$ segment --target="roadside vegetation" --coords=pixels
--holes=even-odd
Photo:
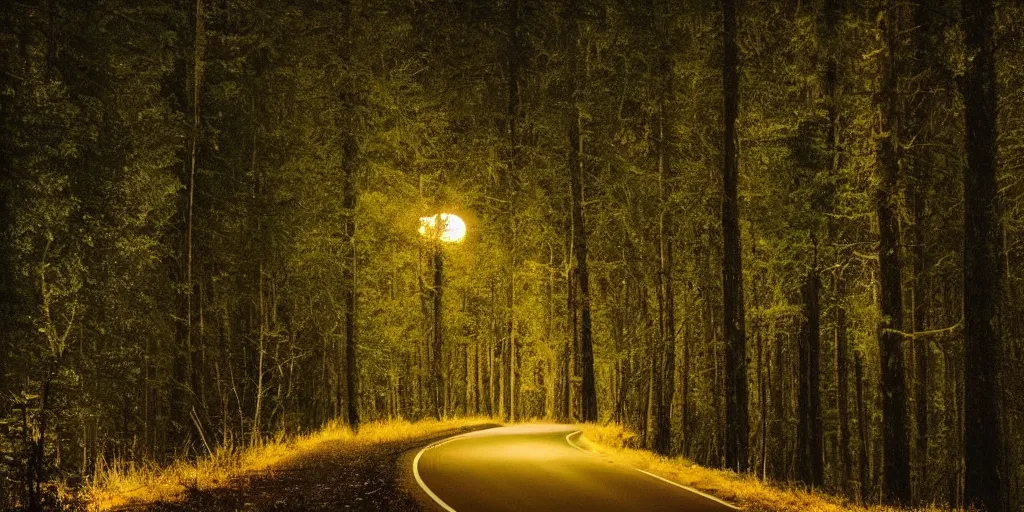
[[[598,453],[613,455],[623,462],[738,506],[748,512],[926,512],[950,511],[948,508],[928,507],[900,507],[869,504],[858,504],[847,499],[822,492],[816,492],[778,482],[763,480],[752,474],[741,475],[731,471],[706,468],[682,457],[664,457],[650,451],[636,448],[641,442],[635,433],[615,424],[602,425],[588,424],[581,427],[582,435],[577,444]]]
[[[369,445],[431,437],[456,429],[465,428],[494,422],[486,418],[460,418],[441,421],[427,420],[412,422],[401,420],[366,423],[356,434],[342,422],[333,422],[323,429],[309,434],[291,437],[282,435],[257,446],[226,446],[209,455],[195,460],[177,462],[165,467],[154,465],[138,465],[127,462],[115,462],[98,470],[94,484],[85,490],[81,497],[88,505],[89,510],[111,510],[131,504],[136,505],[161,501],[175,501],[191,491],[202,491],[225,486],[231,482],[258,472],[267,471],[320,448],[323,444],[341,442],[353,448]]]

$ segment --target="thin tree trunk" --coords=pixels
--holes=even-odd
[[[266,328],[266,307],[263,283],[264,279],[264,267],[260,262],[258,278],[259,277],[258,289],[259,299],[259,326],[256,401],[253,416],[253,422],[250,443],[253,447],[260,443],[262,400],[264,392],[264,367]]]
[[[858,420],[859,446],[859,469],[860,491],[860,502],[863,503],[867,502],[870,496],[870,490],[868,448],[868,420],[865,400],[864,398],[863,357],[859,351],[855,353],[855,368],[856,396]]]
[[[842,470],[842,479],[841,486],[844,491],[849,492],[849,484],[852,477],[852,464],[850,448],[848,386],[848,332],[845,296],[846,290],[845,279],[842,275],[836,279],[836,293],[839,302],[835,307],[835,322],[837,381],[839,428],[839,447]]]
[[[503,417],[509,421],[516,421],[517,388],[516,374],[517,358],[517,336],[514,304],[516,280],[515,275],[518,262],[517,255],[518,246],[515,235],[516,231],[515,218],[518,212],[515,206],[518,190],[518,168],[520,156],[519,123],[522,114],[519,89],[520,71],[522,66],[523,50],[520,16],[521,7],[520,0],[512,0],[508,5],[507,27],[509,39],[508,54],[508,94],[507,113],[509,153],[503,187],[509,198],[505,216],[511,235],[509,248],[511,259],[511,264],[508,270],[507,349],[504,353],[506,365],[503,369],[507,389],[503,389],[505,400],[501,403],[505,409]]]
[[[914,348],[917,384],[915,401],[916,409],[915,417],[917,429],[915,443],[917,453],[920,483],[917,492],[917,503],[926,504],[930,495],[927,491],[929,466],[928,459],[928,418],[929,348],[930,340],[928,336],[914,338]],[[913,324],[912,332],[916,334],[925,330],[926,315],[925,300],[924,260],[925,256],[923,228],[923,190],[917,189],[911,195],[913,223],[913,262],[912,266],[913,278],[911,307]]]
[[[657,145],[660,181],[661,220],[659,228],[659,301],[660,339],[661,353],[655,358],[656,362],[660,360],[657,377],[660,390],[657,403],[657,415],[654,440],[655,450],[665,456],[671,453],[671,413],[675,387],[675,314],[673,278],[673,260],[674,216],[669,202],[672,195],[673,179],[671,145],[673,141],[671,123],[666,114],[666,100],[662,98],[662,103],[658,117],[658,136]],[[662,71],[667,73],[671,70],[667,56],[663,56]],[[672,91],[665,90],[662,95],[668,97]]]
[[[685,325],[683,339],[682,394],[681,429],[682,433],[681,446],[681,452],[684,457],[691,458],[691,449],[690,418],[691,414],[690,407],[690,394],[691,344],[692,340],[691,331],[691,319],[689,313],[684,317]]]
[[[773,473],[778,480],[786,478],[783,461],[779,450],[785,449],[783,424],[786,420],[784,378],[784,349],[781,337],[777,334],[774,322],[771,330],[774,341],[774,363],[768,367],[768,385],[772,395],[772,415],[773,419],[772,432],[772,438],[778,440],[775,449],[772,453],[773,467]],[[772,370],[773,366],[776,371],[775,386],[772,385]]]
[[[823,79],[823,84],[828,124],[827,145],[831,160],[831,173],[838,177],[842,169],[840,143],[839,100],[839,88],[840,76],[839,57],[842,51],[838,31],[846,6],[846,0],[826,0],[824,11],[824,30],[822,35],[827,45],[828,56]],[[850,448],[848,389],[848,338],[846,312],[846,293],[845,279],[840,270],[834,277],[836,303],[834,307],[835,317],[836,369],[839,431],[838,447],[840,460],[841,478],[840,487],[844,493],[849,493],[849,486],[852,475],[852,466]],[[839,234],[834,222],[830,220],[829,225],[830,238],[835,238]]]
[[[514,317],[515,291],[515,281],[513,272],[508,292],[508,324],[507,328],[508,336],[508,360],[507,373],[508,377],[507,381],[508,385],[507,395],[508,399],[507,420],[511,422],[516,422],[516,414],[517,378],[516,374],[517,368],[517,359],[518,355],[516,338],[517,334],[517,324]]]
[[[574,255],[572,228],[569,229],[569,263],[566,276],[567,286],[567,337],[564,352],[565,357],[563,361],[564,371],[565,392],[563,398],[563,413],[566,421],[573,421],[577,419],[573,408],[574,400],[574,378],[576,365],[574,360],[578,359],[575,353],[578,345],[579,329],[577,298],[577,277]]]
[[[488,363],[488,393],[487,412],[488,416],[493,418],[495,415],[495,402],[494,398],[495,392],[494,365],[495,354],[494,353],[494,346],[492,345],[488,347],[487,365]]]
[[[481,397],[483,389],[481,366],[481,355],[479,333],[474,344],[475,353],[474,360],[475,387],[474,394],[474,414],[478,416],[481,414]]]
[[[350,428],[357,432],[360,424],[357,343],[357,294],[355,276],[355,269],[357,264],[356,245],[356,209],[357,203],[356,176],[358,168],[359,149],[354,128],[356,124],[357,99],[351,77],[345,77],[341,99],[343,114],[346,118],[341,125],[343,130],[342,139],[342,167],[344,178],[342,205],[345,211],[344,230],[346,238],[342,271],[343,301],[345,312],[345,350],[347,406],[347,420]],[[352,0],[348,0],[344,6],[342,32],[344,36],[342,54],[344,69],[348,72],[354,40],[353,13]]]
[[[433,338],[432,349],[433,353],[432,376],[432,388],[435,419],[440,420],[444,415],[444,409],[446,394],[444,380],[442,376],[443,370],[443,314],[442,308],[443,278],[443,257],[439,241],[434,241],[433,270],[433,288],[432,292],[433,304]]]
[[[180,415],[178,420],[182,426],[191,423],[187,412],[193,408],[195,403],[193,330],[194,258],[194,228],[195,192],[198,169],[198,146],[201,134],[200,95],[203,73],[203,58],[205,50],[205,34],[203,5],[202,0],[195,0],[192,75],[189,94],[191,100],[192,122],[189,145],[189,157],[185,236],[185,265],[184,310],[182,314],[184,321],[183,331],[179,340],[183,339],[184,345],[175,359],[175,379],[183,389],[178,389],[174,391],[178,398],[174,407]]]

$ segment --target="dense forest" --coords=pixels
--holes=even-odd
[[[1024,5],[1008,0],[6,0],[0,14],[0,508],[41,509],[112,464],[164,463],[343,421],[483,415],[509,421],[622,422],[651,450],[874,503],[973,505],[995,511],[1024,510]],[[457,213],[468,225],[461,244],[421,236],[420,219],[441,212]]]

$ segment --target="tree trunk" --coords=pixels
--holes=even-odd
[[[973,58],[968,61],[963,87],[967,164],[964,170],[964,278],[963,285],[965,350],[964,357],[965,433],[965,473],[964,504],[992,511],[1003,511],[1003,482],[1001,472],[1001,435],[998,404],[999,391],[998,374],[1001,353],[999,336],[995,329],[1003,278],[1000,262],[1002,247],[998,209],[997,166],[997,87],[993,30],[994,5],[992,0],[964,0],[962,15],[967,54]]]
[[[432,392],[434,396],[434,416],[438,421],[444,416],[445,394],[444,380],[442,376],[443,370],[443,324],[442,311],[443,275],[443,257],[439,240],[434,242],[433,289],[432,295],[433,299],[433,338],[432,349],[433,353],[432,376]]]
[[[681,452],[684,458],[691,458],[691,449],[690,418],[691,414],[690,407],[690,394],[691,344],[692,340],[691,331],[691,318],[688,312],[684,317],[685,327],[683,333],[682,389],[681,432]],[[687,303],[693,303],[688,298]]]
[[[919,487],[917,491],[917,503],[926,504],[930,494],[925,491],[928,484],[928,407],[929,395],[928,391],[929,375],[929,347],[930,341],[928,336],[914,338],[914,353],[917,385],[915,401],[916,409],[915,417],[917,429],[915,442],[919,469]],[[913,277],[911,306],[912,306],[913,333],[919,333],[925,330],[926,315],[925,300],[924,257],[925,259],[923,228],[923,192],[920,182],[911,194],[913,225],[913,262],[912,267]],[[923,173],[919,172],[917,177],[921,178]]]
[[[799,413],[798,428],[799,462],[798,460],[800,480],[814,488],[820,488],[824,482],[824,472],[822,426],[820,403],[820,283],[816,262],[809,272],[802,288],[804,320],[802,324],[799,355],[800,377],[798,404]]]
[[[724,100],[724,139],[722,224],[724,248],[723,273],[723,320],[725,337],[726,413],[726,467],[741,472],[746,472],[748,461],[748,436],[749,432],[747,366],[742,265],[737,187],[738,181],[738,157],[736,123],[739,103],[738,55],[736,19],[736,0],[723,0],[724,28],[723,88]]]
[[[181,304],[182,310],[176,339],[182,344],[175,354],[173,366],[174,378],[177,384],[172,392],[173,409],[177,412],[176,425],[182,426],[192,424],[188,413],[195,405],[194,368],[193,362],[195,350],[193,338],[194,250],[195,189],[198,171],[198,145],[201,135],[200,96],[203,73],[203,60],[205,52],[205,33],[203,4],[202,0],[196,0],[194,12],[194,34],[191,76],[187,95],[191,103],[191,127],[189,140],[188,175],[184,233],[185,237],[183,250],[185,263],[184,274],[184,296]],[[178,431],[183,434],[185,429]]]
[[[474,415],[481,416],[481,396],[483,392],[483,387],[481,369],[481,357],[479,333],[478,333],[476,341],[474,344],[474,380],[475,378],[473,398],[474,399],[473,408]]]
[[[907,396],[905,376],[902,291],[902,273],[899,242],[901,237],[895,194],[897,190],[899,169],[897,110],[898,101],[896,59],[896,9],[891,0],[887,0],[879,17],[880,29],[884,43],[883,50],[879,56],[879,71],[880,87],[875,99],[880,124],[877,130],[876,153],[880,178],[875,194],[879,233],[880,312],[882,317],[878,335],[880,348],[884,464],[883,468],[884,502],[896,504],[908,504],[911,498],[909,440],[907,428]]]
[[[773,364],[768,365],[767,385],[772,395],[771,400],[773,421],[771,431],[771,438],[777,440],[776,445],[770,457],[773,461],[773,474],[777,480],[786,478],[781,452],[784,448],[785,433],[783,425],[786,421],[786,414],[785,410],[786,404],[785,396],[784,347],[782,342],[783,338],[776,333],[774,324],[771,330],[774,340],[773,345],[774,349]],[[773,368],[775,369],[773,381]]]
[[[576,352],[579,336],[579,311],[577,305],[577,278],[575,254],[573,243],[572,225],[570,220],[568,245],[569,257],[569,267],[566,275],[567,287],[567,336],[564,351],[564,372],[565,392],[563,398],[564,417],[566,421],[576,421],[573,407],[574,403],[574,380],[577,356]]]
[[[358,167],[359,149],[354,128],[356,124],[356,95],[351,77],[347,77],[344,81],[341,100],[342,112],[346,118],[342,123],[342,159],[341,166],[344,176],[342,204],[345,211],[344,230],[345,235],[344,258],[342,269],[343,305],[345,312],[345,350],[347,406],[347,421],[352,431],[358,431],[360,422],[359,409],[359,399],[357,343],[356,325],[357,321],[357,294],[355,276],[355,269],[357,264],[356,247],[356,209],[357,203],[356,176]],[[343,39],[342,58],[347,72],[354,42],[353,11],[352,0],[348,0],[343,9]]]
[[[258,285],[259,309],[258,354],[256,394],[251,436],[249,445],[254,446],[258,445],[261,439],[261,422],[262,402],[264,391],[264,377],[265,341],[267,332],[266,319],[266,309],[264,287],[264,268],[262,263],[260,263],[258,277],[259,280]]]
[[[842,479],[841,486],[844,491],[849,492],[849,484],[852,477],[852,463],[850,447],[849,413],[848,356],[849,350],[848,346],[849,340],[845,297],[846,289],[844,277],[839,275],[836,280],[836,292],[839,302],[835,308],[836,365],[837,369],[837,387],[839,430],[839,448],[842,470]]]
[[[846,0],[826,0],[824,10],[824,29],[822,37],[826,43],[828,55],[823,80],[828,126],[826,145],[831,159],[831,173],[835,176],[839,176],[842,170],[840,143],[839,100],[839,88],[840,76],[839,57],[842,53],[838,32],[845,8]],[[849,486],[852,475],[852,465],[850,447],[848,388],[848,330],[846,312],[846,281],[840,270],[835,274],[834,281],[836,303],[834,307],[837,391],[839,431],[838,446],[840,460],[841,478],[840,486],[844,493],[849,493]],[[836,222],[829,220],[830,238],[836,238],[840,232],[835,226]],[[846,258],[845,251],[839,253],[842,258]]]
[[[907,190],[912,220],[912,298],[911,302],[912,332],[919,333],[926,329],[926,316],[930,300],[926,298],[925,200],[932,178],[934,159],[935,136],[930,128],[929,119],[937,105],[932,91],[942,88],[943,84],[937,83],[933,69],[931,55],[944,29],[937,22],[939,18],[933,15],[933,7],[918,3],[913,9],[915,22],[913,74],[918,77],[917,93],[913,95],[914,101],[912,121],[916,141],[911,147],[911,171],[913,179]],[[913,344],[916,373],[915,419],[917,428],[915,442],[918,476],[915,498],[917,504],[924,505],[931,499],[929,471],[928,440],[930,337],[915,337]]]
[[[505,410],[504,419],[515,422],[516,417],[517,389],[516,375],[517,353],[517,336],[514,304],[515,296],[517,257],[518,246],[515,235],[516,231],[515,218],[518,212],[515,206],[519,183],[517,174],[521,149],[519,137],[519,121],[522,115],[519,89],[520,71],[522,65],[523,51],[520,17],[520,0],[511,0],[508,5],[507,29],[509,38],[508,56],[508,91],[507,116],[509,149],[507,166],[503,186],[505,192],[508,196],[507,209],[504,216],[511,236],[508,238],[511,264],[508,270],[507,349],[505,353],[506,365],[504,369],[506,389],[503,404]]]
[[[859,463],[860,503],[866,503],[870,496],[869,466],[868,451],[868,420],[863,390],[864,386],[863,371],[863,355],[858,351],[855,356],[856,404],[857,408],[859,443]]]
[[[661,220],[659,228],[659,298],[660,336],[661,354],[655,359],[660,361],[658,376],[660,391],[657,403],[657,417],[655,427],[654,443],[655,451],[666,456],[671,453],[671,414],[675,388],[675,315],[673,277],[673,260],[674,217],[670,203],[673,188],[672,155],[672,147],[673,139],[671,121],[667,118],[665,100],[671,93],[669,84],[664,92],[658,120],[658,133],[657,146],[660,182]],[[660,67],[664,73],[669,73],[671,67],[667,56],[662,56],[663,61]]]
[[[487,413],[489,417],[493,418],[495,415],[495,386],[494,371],[495,349],[493,344],[488,347],[488,351],[487,361],[488,367],[487,371],[488,377],[488,390]]]
[[[594,372],[590,291],[587,238],[583,209],[584,195],[581,126],[581,118],[578,106],[578,80],[580,79],[578,65],[578,44],[579,32],[575,2],[571,1],[567,7],[569,52],[569,79],[571,83],[569,97],[570,105],[568,119],[568,163],[571,185],[573,247],[576,258],[576,277],[579,293],[575,302],[580,314],[580,351],[579,355],[581,370],[581,421],[592,422],[598,419],[596,388]]]

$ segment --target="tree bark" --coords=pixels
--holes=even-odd
[[[344,71],[348,76],[344,80],[341,100],[342,112],[345,117],[342,121],[342,159],[341,166],[344,177],[342,204],[344,211],[344,234],[345,238],[343,267],[342,265],[343,306],[345,311],[345,350],[347,407],[346,413],[348,424],[353,431],[358,431],[360,423],[357,342],[357,295],[355,273],[357,263],[355,239],[356,235],[356,211],[357,201],[356,178],[358,167],[359,149],[355,131],[356,121],[356,97],[355,86],[351,77],[351,55],[354,44],[353,9],[352,0],[347,0],[343,8],[343,24],[342,31],[344,38],[341,52]]]
[[[828,125],[826,145],[831,159],[831,173],[835,176],[839,176],[842,169],[842,155],[840,146],[839,95],[840,69],[838,57],[842,52],[838,31],[846,6],[846,0],[826,0],[824,10],[824,28],[822,36],[827,48],[827,60],[824,71],[823,84]],[[848,493],[852,472],[852,465],[850,449],[849,408],[848,329],[846,311],[846,282],[841,269],[834,276],[836,303],[834,307],[837,391],[839,431],[838,446],[842,476],[840,486],[844,493]],[[835,221],[829,220],[830,237],[834,239],[840,232],[835,226]],[[840,258],[846,259],[845,251],[840,251]]]
[[[578,47],[579,31],[577,16],[578,7],[575,0],[571,0],[566,9],[569,61],[569,99],[570,105],[567,118],[568,130],[568,162],[571,190],[573,247],[576,258],[576,278],[579,292],[576,302],[580,315],[580,356],[581,376],[581,421],[592,422],[598,420],[598,414],[593,351],[591,309],[587,238],[584,216],[584,172],[582,158],[581,118],[578,105],[579,81],[580,80]]]
[[[836,294],[840,302],[836,305],[835,312],[836,361],[837,373],[837,390],[839,425],[839,447],[842,470],[842,489],[848,493],[852,472],[852,462],[850,446],[849,407],[849,355],[849,338],[845,296],[846,288],[843,275],[836,278]]]
[[[994,6],[992,0],[964,0],[962,17],[968,59],[963,88],[967,165],[964,170],[964,279],[963,284],[965,349],[964,356],[965,433],[965,455],[964,504],[992,511],[1003,511],[1003,478],[1001,472],[1001,434],[998,404],[999,391],[998,380],[1001,353],[1000,340],[995,327],[998,317],[998,303],[1001,296],[1003,276],[1000,260],[1002,245],[998,204],[997,173],[997,87],[993,28]]]
[[[799,353],[800,381],[798,401],[799,417],[798,426],[799,464],[799,476],[804,483],[818,489],[824,484],[824,472],[822,426],[820,403],[820,280],[816,268],[812,268],[807,275],[803,288],[803,319]]]
[[[186,162],[187,182],[182,231],[184,236],[182,251],[185,267],[181,269],[183,282],[183,295],[179,304],[179,321],[176,327],[176,341],[179,345],[175,351],[172,371],[175,385],[171,392],[171,400],[175,418],[176,433],[184,438],[192,423],[189,413],[195,405],[195,371],[194,364],[195,350],[193,337],[194,291],[194,247],[195,193],[198,170],[198,146],[201,136],[200,93],[202,84],[205,47],[204,7],[202,0],[195,0],[194,8],[193,43],[190,81],[186,85],[186,96],[190,101],[191,121]]]
[[[860,503],[866,503],[870,496],[870,491],[868,447],[868,420],[864,395],[863,362],[863,355],[859,352],[855,352],[855,361],[856,401],[858,419],[859,451]]]
[[[691,441],[692,437],[689,431],[690,427],[690,385],[691,353],[690,345],[692,340],[691,331],[691,318],[689,312],[684,318],[683,342],[682,369],[682,395],[681,400],[682,404],[680,421],[681,427],[681,454],[687,458],[691,458]],[[688,298],[686,303],[693,303]]]
[[[726,411],[726,467],[741,472],[747,471],[748,459],[748,435],[749,431],[747,365],[742,265],[737,187],[738,179],[738,156],[736,122],[738,114],[739,96],[738,55],[736,17],[736,0],[723,0],[724,28],[723,88],[724,100],[724,140],[722,224],[724,249],[723,272],[723,320],[725,337]]]
[[[669,203],[672,193],[672,157],[671,153],[672,135],[670,122],[666,117],[666,106],[663,98],[658,119],[658,154],[661,191],[662,216],[659,231],[660,250],[659,257],[660,340],[661,350],[658,376],[660,391],[658,398],[654,440],[655,451],[665,456],[671,453],[671,413],[675,387],[675,315],[673,277],[672,273],[674,257],[673,253],[674,221],[672,209]],[[662,70],[668,74],[670,68],[665,61],[662,65]],[[667,96],[669,91],[662,93]]]
[[[900,227],[895,195],[897,190],[899,170],[897,110],[896,28],[896,8],[892,0],[886,0],[879,17],[880,29],[883,41],[883,50],[879,56],[879,70],[880,86],[875,100],[879,115],[876,152],[880,178],[875,194],[879,233],[880,312],[882,316],[878,334],[880,349],[884,462],[883,471],[883,496],[886,503],[909,504],[911,498],[910,479],[909,437],[907,429],[907,397],[902,329],[903,325],[902,271],[900,253]]]
[[[435,240],[434,244],[433,269],[433,338],[432,349],[433,353],[432,376],[432,392],[434,396],[434,416],[438,421],[444,416],[445,394],[444,381],[442,376],[443,360],[443,320],[442,315],[443,269],[444,262],[439,240]]]
[[[929,119],[937,105],[932,92],[942,86],[935,78],[931,55],[944,28],[940,26],[931,6],[917,4],[913,9],[916,28],[914,32],[914,75],[918,77],[917,91],[913,96],[912,130],[916,133],[915,142],[911,147],[912,182],[907,191],[911,209],[912,225],[912,289],[911,312],[913,332],[918,333],[926,330],[927,313],[930,300],[926,297],[925,198],[932,180],[933,158],[935,136],[929,128]],[[928,447],[929,441],[929,392],[930,336],[915,337],[913,344],[916,373],[915,420],[917,425],[915,444],[918,473],[915,499],[917,504],[926,504],[930,498]]]
[[[515,272],[518,263],[517,252],[515,216],[517,215],[516,202],[519,187],[518,169],[521,150],[519,131],[519,122],[522,115],[520,96],[520,74],[523,57],[522,30],[520,17],[522,8],[520,0],[511,0],[508,4],[507,23],[508,37],[508,86],[507,119],[509,152],[506,172],[503,176],[504,182],[502,186],[508,198],[506,205],[505,220],[508,224],[509,234],[511,264],[508,270],[507,342],[505,374],[505,420],[516,421],[517,388],[516,376],[517,356],[517,336],[514,304],[516,280]]]

